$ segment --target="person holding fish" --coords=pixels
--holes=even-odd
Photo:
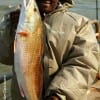
[[[71,12],[68,11],[68,8],[72,7],[74,1],[70,0],[36,0],[42,19],[43,24],[43,28],[44,38],[43,36],[44,42],[44,50],[42,58],[43,70],[43,87],[42,100],[96,100],[96,98],[100,98],[100,92],[98,94],[98,91],[100,91],[100,72],[99,73],[100,65],[100,50],[99,45],[96,39],[95,33],[89,19],[85,17],[75,13]],[[17,80],[16,78],[17,76],[14,69],[13,70],[14,74],[12,82],[12,100],[27,100],[27,92],[25,95],[24,92],[21,88],[19,92],[19,85],[17,84]],[[21,36],[27,36],[27,33],[20,33]],[[15,13],[16,12],[12,12],[12,14]],[[31,99],[29,100],[33,100],[35,99]]]

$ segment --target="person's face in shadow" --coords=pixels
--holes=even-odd
[[[38,6],[40,11],[40,13],[48,13],[54,10],[55,10],[58,5],[58,0],[36,0]]]

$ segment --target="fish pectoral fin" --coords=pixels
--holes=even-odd
[[[26,32],[18,32],[17,34],[21,35],[19,36],[24,36],[24,37],[28,36],[28,33]]]

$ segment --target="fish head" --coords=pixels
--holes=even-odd
[[[35,0],[23,0],[23,2],[20,15],[19,21],[17,29],[17,31],[15,32],[20,33],[25,33],[24,36],[28,36],[25,34],[34,33],[32,32],[36,29],[34,29],[37,24],[38,21],[41,21],[41,19],[39,11],[36,3]]]

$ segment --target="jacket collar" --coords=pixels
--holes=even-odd
[[[59,4],[57,8],[55,8],[57,9],[47,14],[44,14],[44,16],[50,16],[50,15],[60,11],[60,12],[64,12],[65,11],[69,9],[67,8],[72,8],[73,6],[73,4],[70,4],[67,2],[63,4],[59,2]]]

